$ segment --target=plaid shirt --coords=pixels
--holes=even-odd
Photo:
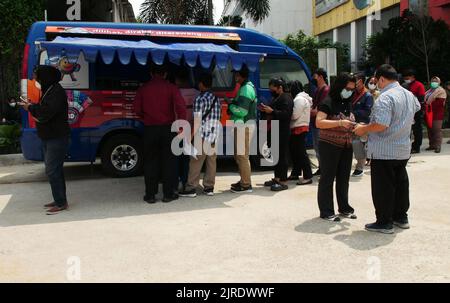
[[[210,91],[206,91],[201,93],[194,102],[194,116],[201,118],[201,126],[200,128],[202,139],[212,143],[215,143],[218,137],[218,130],[220,129],[221,109],[221,104],[220,100],[217,100],[210,112],[209,116],[204,118],[202,117],[209,111],[217,97]]]

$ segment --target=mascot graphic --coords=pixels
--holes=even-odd
[[[62,80],[66,75],[70,76],[72,81],[74,82],[78,81],[74,75],[75,72],[79,72],[81,67],[79,64],[75,63],[70,63],[68,58],[66,57],[61,57],[57,65],[58,69],[61,71],[62,75]]]

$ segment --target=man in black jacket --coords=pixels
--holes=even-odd
[[[47,66],[39,66],[35,71],[37,86],[41,91],[41,96],[39,104],[21,103],[21,105],[25,110],[29,111],[36,121],[38,135],[42,141],[43,151],[46,171],[52,191],[54,202],[46,205],[48,215],[52,215],[68,209],[68,205],[66,195],[66,186],[63,168],[65,156],[69,147],[70,128],[68,122],[68,105],[66,92],[59,83],[61,79],[61,75],[60,71],[53,67]]]

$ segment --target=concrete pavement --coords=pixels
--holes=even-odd
[[[147,205],[143,201],[143,178],[113,179],[102,177],[97,166],[92,169],[88,165],[70,164],[67,168],[70,210],[56,216],[46,216],[42,205],[51,200],[49,187],[45,180],[42,164],[0,167],[0,282],[264,282],[450,282],[450,145],[444,145],[442,154],[424,153],[412,157],[409,167],[412,206],[410,213],[412,229],[404,231],[397,229],[394,235],[375,234],[364,231],[364,224],[374,221],[374,211],[371,200],[369,171],[363,178],[353,179],[350,186],[350,200],[359,218],[335,224],[319,220],[316,198],[317,182],[311,186],[297,187],[293,184],[287,192],[273,193],[259,186],[253,194],[237,195],[227,191],[230,183],[238,180],[232,164],[223,165],[217,181],[216,196],[212,198],[200,196],[196,199],[184,199],[168,204]],[[258,186],[272,177],[271,172],[256,172],[253,182]]]

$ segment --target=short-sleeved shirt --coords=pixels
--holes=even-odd
[[[352,112],[352,105],[350,100],[338,100],[337,102],[333,102],[330,96],[327,96],[323,102],[319,105],[318,109],[322,112],[327,114],[327,120],[345,120],[356,121]],[[351,129],[347,129],[343,126],[329,129],[321,129],[319,135],[319,140],[332,144],[339,147],[348,148],[352,146],[353,137],[353,133]]]
[[[329,93],[330,88],[328,85],[324,85],[324,86],[316,90],[313,97],[313,103],[311,109],[319,109],[319,105],[323,102],[328,95]],[[316,117],[315,116],[310,118],[314,128],[315,126]]]
[[[411,146],[410,137],[411,127],[414,121],[415,113],[420,110],[420,104],[417,98],[409,91],[401,86],[398,82],[394,82],[383,89],[380,96],[373,106],[371,117],[371,124],[379,124],[387,127],[385,131],[374,133],[370,133],[368,143],[368,155],[371,159],[382,160],[406,160],[410,158]]]
[[[202,139],[215,144],[219,134],[221,114],[221,104],[217,97],[210,91],[200,93],[194,102],[194,117],[198,117],[201,121],[201,128],[200,128]]]

